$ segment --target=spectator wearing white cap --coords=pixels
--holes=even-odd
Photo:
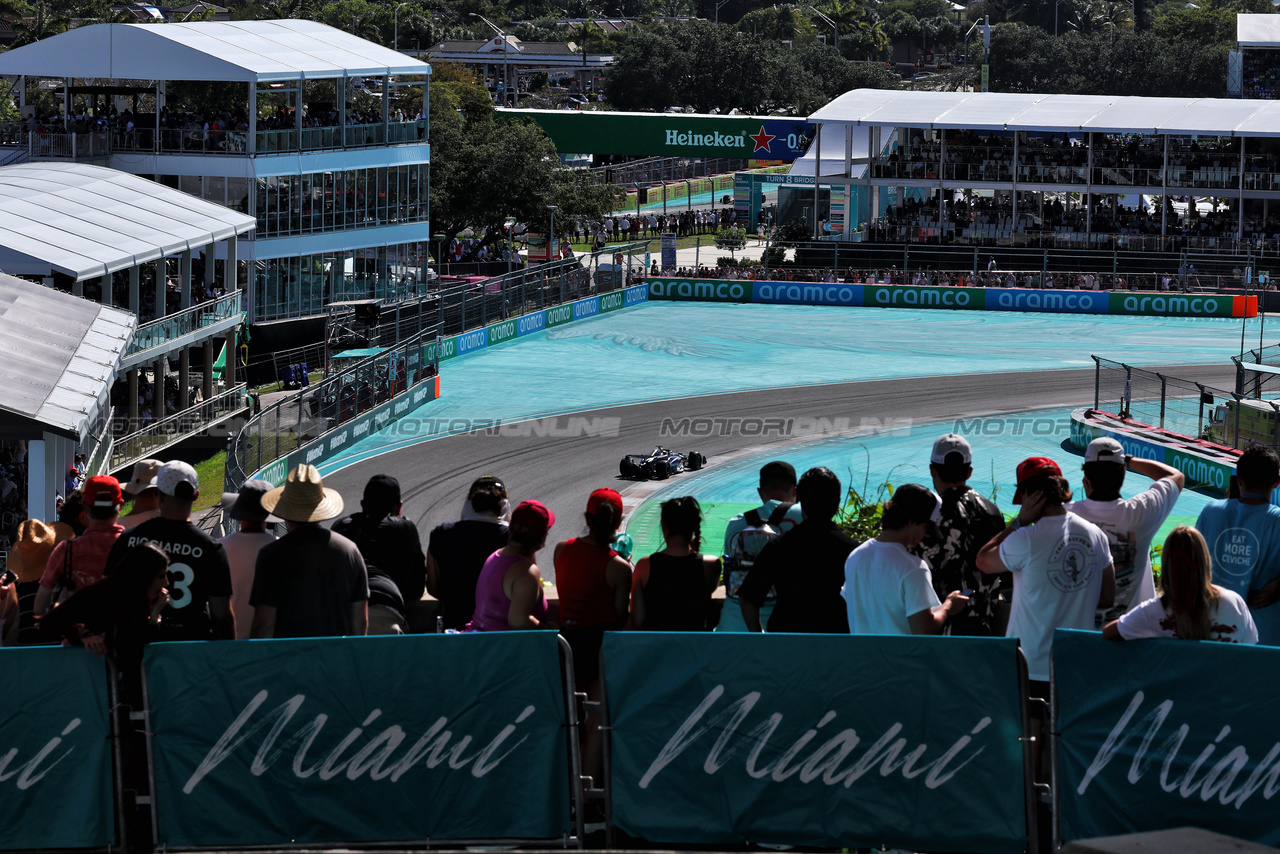
[[[913,551],[929,564],[935,592],[941,600],[952,590],[970,591],[968,607],[952,616],[946,630],[948,634],[972,636],[1004,636],[1004,620],[999,606],[1002,592],[1011,594],[1012,581],[1008,574],[987,575],[979,571],[976,565],[977,551],[1005,527],[1004,518],[995,504],[967,485],[972,473],[972,448],[967,440],[953,432],[937,438],[933,446],[930,459],[930,470],[934,489],[941,501],[937,525],[938,535],[928,537]]]
[[[941,501],[932,491],[919,484],[904,484],[895,490],[882,515],[882,531],[877,537],[862,544],[850,554],[845,564],[845,582],[841,593],[847,604],[849,629],[853,634],[940,634],[950,616],[964,608],[968,600],[960,591],[950,591],[942,602],[935,592],[928,565],[909,551],[931,534],[936,535]]]
[[[122,486],[124,494],[133,498],[130,512],[120,517],[119,522],[126,530],[159,515],[159,491],[156,485],[156,475],[164,462],[154,459],[146,459],[136,462],[133,468],[130,481]]]
[[[240,529],[225,536],[219,541],[227,553],[232,586],[231,607],[235,617],[237,639],[249,639],[254,609],[249,603],[258,555],[262,548],[276,540],[275,536],[266,530],[269,515],[261,503],[262,496],[273,488],[266,480],[249,480],[242,485],[238,493],[224,493],[222,499],[230,519],[238,523]]]
[[[190,640],[235,639],[235,619],[230,603],[233,590],[226,550],[217,541],[189,521],[193,503],[199,496],[199,481],[195,469],[183,461],[171,461],[162,465],[155,475],[160,498],[160,515],[132,528],[117,540],[108,562],[114,568],[130,549],[147,542],[155,543],[169,558],[169,603],[161,615],[159,639],[167,641]]]
[[[73,540],[60,541],[50,555],[35,599],[34,612],[35,616],[43,616],[55,602],[55,598],[60,598],[101,581],[115,544],[124,530],[117,522],[123,499],[119,483],[113,476],[93,476],[86,481],[82,497],[87,524],[84,530]]]
[[[345,503],[337,491],[323,486],[322,476],[314,466],[302,464],[289,473],[285,484],[266,493],[260,500],[264,509],[287,522],[288,533],[259,551],[251,599],[255,614],[250,637],[257,638],[324,637],[367,634],[369,587],[366,567],[356,543],[318,524],[341,515]]]
[[[1117,619],[1131,608],[1156,596],[1150,553],[1152,541],[1173,509],[1185,484],[1185,476],[1175,468],[1160,462],[1127,455],[1119,441],[1110,437],[1102,437],[1092,441],[1086,448],[1083,483],[1086,499],[1066,505],[1066,509],[1093,523],[1107,535],[1115,576],[1115,597],[1112,606],[1099,609],[1096,623],[1100,627]],[[1127,470],[1151,478],[1154,482],[1136,496],[1127,499],[1120,497]]]

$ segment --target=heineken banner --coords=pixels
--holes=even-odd
[[[1004,639],[689,633],[608,633],[603,646],[604,676],[611,727],[612,814],[617,827],[648,842],[735,846],[745,841],[836,848],[879,846],[934,851],[1021,852],[1027,843],[1017,641]]]
[[[894,308],[915,308],[1156,316],[1235,317],[1257,316],[1257,298],[1213,295],[1126,294],[1077,291],[839,283],[774,281],[745,281],[728,279],[682,280],[660,278],[648,280],[650,300],[700,301],[779,304],[860,306]]]
[[[168,644],[149,646],[145,663],[153,730],[160,845],[188,847],[416,841],[435,839],[557,839],[570,830],[569,777],[565,709],[557,635],[542,632]]]
[[[1188,826],[1204,828],[1271,846],[1280,845],[1280,734],[1280,686],[1272,675],[1280,668],[1280,648],[1165,639],[1124,642],[1104,641],[1097,633],[1058,630],[1053,641],[1053,660],[1058,732],[1057,763],[1060,827],[1063,841]]]
[[[114,816],[112,796],[112,768],[106,664],[83,648],[19,647],[2,651],[4,700],[0,705],[0,802],[5,820],[0,822],[0,849],[84,848],[105,847],[114,842]]]

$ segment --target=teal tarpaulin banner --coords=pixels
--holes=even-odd
[[[604,642],[605,683],[611,726],[611,777],[614,822],[626,832],[652,842],[735,844],[745,841],[826,847],[881,846],[935,851],[1021,852],[1026,840],[1021,714],[1016,641],[1004,639],[725,634],[609,633]]]
[[[557,636],[546,631],[484,634],[160,644],[147,647],[146,670],[153,730],[160,843],[171,846],[272,845],[287,843],[385,842],[436,839],[550,839],[569,832],[569,763]]]
[[[112,768],[106,662],[81,648],[33,647],[6,649],[1,652],[3,696],[0,706],[0,805],[0,849],[80,848],[103,847],[114,842],[114,817],[112,801]]]
[[[1057,752],[1060,827],[1063,841],[1188,826],[1195,826],[1273,846],[1280,844],[1280,697],[1280,648],[1162,639],[1120,643],[1103,640],[1097,633],[1057,630],[1052,646],[1059,737]]]

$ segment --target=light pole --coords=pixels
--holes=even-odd
[[[394,33],[393,38],[393,50],[398,51],[398,15],[399,9],[408,4],[407,2],[400,2],[395,8],[393,14]]]
[[[833,27],[834,35],[834,46],[837,51],[839,50],[839,36],[838,27],[833,20],[809,4],[804,7],[807,8],[823,21]]]
[[[484,16],[474,12],[468,12],[469,17],[477,17],[485,23],[496,32],[501,39],[503,52],[503,101],[502,106],[506,106],[506,100],[509,89],[509,83],[508,79],[509,75],[508,68],[509,41],[504,32],[496,25]],[[514,105],[518,107],[518,92],[514,97]]]
[[[547,243],[547,262],[553,261],[554,244],[555,240],[554,221],[555,213],[560,209],[555,205],[547,205],[550,217],[550,228]]]
[[[718,27],[718,15],[720,8],[727,4],[730,0],[718,0],[715,4],[715,23]]]

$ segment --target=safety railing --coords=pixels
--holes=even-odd
[[[1245,401],[1244,395],[1095,356],[1095,390],[1094,409],[1119,416],[1124,420],[1229,447],[1241,448],[1251,443],[1261,443],[1280,448],[1280,407],[1265,401]]]
[[[204,302],[178,312],[141,325],[136,329],[125,354],[126,359],[151,349],[158,348],[198,330],[238,316],[241,311],[241,291],[236,291],[216,299]]]
[[[247,407],[247,386],[240,384],[218,395],[119,438],[113,442],[110,471],[116,471],[136,461],[153,455],[156,451],[181,441]]]
[[[92,132],[63,134],[31,132],[28,136],[28,155],[31,160],[98,158],[109,156],[111,150],[109,135],[104,132]]]

